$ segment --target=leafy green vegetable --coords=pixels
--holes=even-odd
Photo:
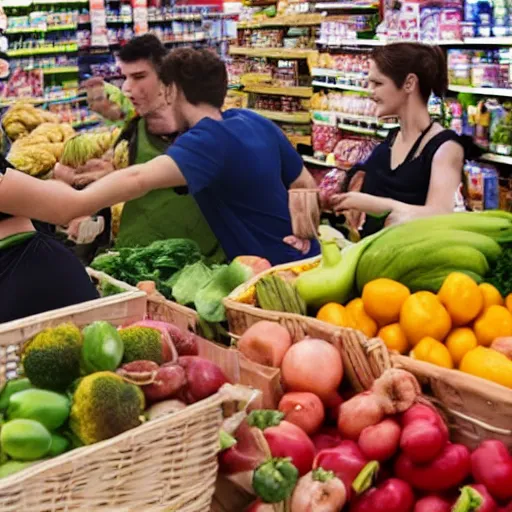
[[[225,309],[223,303],[223,299],[229,295],[234,289],[249,279],[252,275],[252,270],[247,266],[242,264],[237,261],[233,261],[227,266],[219,266],[214,272],[212,279],[202,288],[196,294],[194,303],[196,310],[201,317],[208,322],[221,322],[226,320]]]
[[[127,291],[112,283],[106,279],[102,278],[99,283],[99,291],[102,297],[106,297],[116,295]]]
[[[512,292],[512,244],[508,244],[503,247],[503,251],[491,268],[486,277],[486,281],[495,286],[499,291],[503,297],[505,297]]]
[[[91,264],[92,269],[104,272],[119,280],[135,286],[139,281],[155,281],[158,290],[168,298],[171,298],[171,288],[168,284],[168,280],[187,265],[200,261],[202,257],[198,246],[195,242],[185,239],[171,239],[154,242],[147,247],[135,248],[121,248],[118,253],[109,253],[98,256]]]
[[[179,277],[172,288],[172,294],[175,300],[180,304],[184,305],[193,304],[197,293],[203,287],[212,279],[213,271],[209,268],[201,261],[200,261],[190,265],[186,266],[183,270],[179,272]]]

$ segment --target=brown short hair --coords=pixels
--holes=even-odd
[[[372,58],[381,72],[393,80],[397,87],[402,87],[409,73],[415,74],[418,78],[420,92],[423,99],[426,103],[432,92],[439,97],[445,96],[448,86],[447,65],[443,50],[438,46],[433,46],[417,43],[395,43],[376,48],[372,53]]]
[[[209,50],[203,49],[198,50],[190,48],[179,48],[169,52],[163,63],[161,71],[161,79],[165,85],[176,84],[178,88],[182,90],[188,102],[194,105],[205,103],[218,108],[222,107],[227,91],[227,71],[224,63],[216,54]]]

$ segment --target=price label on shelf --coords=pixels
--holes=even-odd
[[[90,0],[90,11],[91,33],[91,46],[96,47],[103,47],[108,46],[107,28],[105,6],[104,0]]]

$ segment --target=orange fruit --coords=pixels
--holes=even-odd
[[[511,293],[506,297],[505,302],[505,304],[508,310],[512,313],[512,293]]]
[[[316,318],[327,323],[342,327],[354,328],[355,324],[354,320],[349,313],[345,307],[337,303],[328,303],[321,308],[318,312]]]
[[[397,351],[401,354],[407,353],[410,347],[406,337],[399,323],[395,323],[383,327],[380,329],[377,335],[380,339],[382,339],[388,349]]]
[[[476,336],[474,332],[470,328],[462,327],[453,330],[448,336],[445,342],[445,344],[452,357],[455,366],[459,366],[465,354],[479,345],[478,344]]]
[[[367,337],[371,338],[375,336],[377,332],[377,325],[375,321],[366,313],[363,302],[361,298],[354,299],[346,305],[346,310],[354,321],[355,323],[355,327],[364,333]]]
[[[495,305],[490,305],[477,319],[474,324],[474,331],[479,344],[488,347],[496,338],[503,337],[512,336],[512,314],[508,309],[503,306]]]
[[[479,315],[483,308],[484,301],[482,292],[477,284],[472,278],[465,274],[458,272],[453,272],[448,275],[444,281],[442,286],[438,293],[438,297],[448,312],[452,320],[454,326],[460,326],[465,325],[473,320]]]
[[[503,298],[498,290],[492,285],[488,283],[480,283],[479,287],[483,295],[484,303],[484,310],[493,305],[503,306],[504,302]]]
[[[369,282],[363,287],[362,298],[364,308],[368,315],[376,321],[379,326],[385,326],[398,321],[403,303],[410,295],[409,289],[401,283],[385,278],[380,278]]]
[[[449,369],[453,369],[454,365],[451,355],[446,346],[434,338],[427,336],[418,342],[410,354],[412,358],[416,359]]]
[[[452,324],[451,318],[437,296],[431,292],[425,291],[421,291],[413,294],[404,302],[400,314],[400,325],[408,340],[413,346],[426,337],[431,337],[437,340],[443,341],[450,331]]]
[[[464,357],[460,365],[460,370],[467,373],[498,383],[508,388],[512,389],[512,361],[507,358],[504,354],[482,346],[479,346],[468,352]]]

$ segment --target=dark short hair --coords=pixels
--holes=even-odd
[[[391,78],[397,87],[402,87],[409,73],[415,74],[418,78],[420,92],[423,99],[426,103],[432,92],[441,98],[447,92],[448,82],[447,64],[443,50],[438,46],[433,46],[417,43],[403,43],[389,44],[375,49],[371,56],[381,73]]]
[[[226,96],[228,79],[225,64],[217,55],[210,50],[205,49],[179,48],[170,51],[164,60],[161,70],[161,79],[165,85],[175,84],[184,94],[187,101],[194,105],[205,103],[218,108],[222,107]]]
[[[159,72],[161,68],[164,59],[168,52],[167,50],[160,40],[155,35],[149,34],[144,34],[144,35],[136,37],[123,46],[119,52],[118,57],[123,62],[130,63],[142,60],[149,60],[153,65],[155,69]]]

